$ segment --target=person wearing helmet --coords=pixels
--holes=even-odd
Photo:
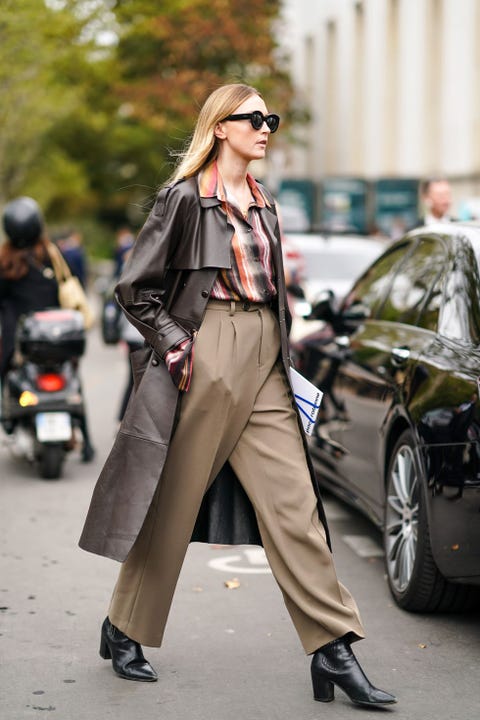
[[[47,248],[49,241],[45,231],[45,223],[38,203],[30,197],[23,196],[14,199],[5,205],[2,218],[5,240],[0,246],[0,381],[2,381],[11,363],[15,347],[15,333],[18,320],[24,314],[54,307],[59,307],[58,292],[58,285]],[[84,442],[82,457],[85,461],[93,459],[94,451],[90,441],[85,418],[82,430]]]
[[[5,206],[3,214],[3,228],[7,239],[0,247],[0,297],[2,345],[0,355],[0,376],[2,379],[10,364],[14,349],[15,330],[18,318],[22,315],[49,307],[58,307],[58,286],[47,250],[43,216],[37,202],[29,197],[18,197]]]

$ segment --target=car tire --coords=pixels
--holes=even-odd
[[[410,612],[454,612],[473,608],[478,599],[478,588],[452,583],[444,578],[437,567],[432,554],[426,504],[426,482],[424,469],[418,458],[414,436],[408,429],[398,439],[392,451],[386,478],[386,497],[384,523],[384,546],[387,577],[391,593],[399,607]]]

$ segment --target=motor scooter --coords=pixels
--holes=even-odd
[[[38,464],[40,476],[45,479],[56,479],[60,477],[66,454],[77,445],[76,430],[81,430],[84,438],[84,460],[89,459],[85,454],[93,453],[86,430],[86,420],[83,394],[78,369],[78,362],[85,349],[85,334],[82,315],[78,311],[61,309],[49,309],[27,314],[19,320],[16,333],[16,348],[13,361],[3,380],[1,422],[7,437],[7,443],[14,455]]]

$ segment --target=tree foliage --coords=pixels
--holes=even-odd
[[[274,38],[281,0],[50,0],[3,0],[0,7],[0,204],[16,194],[33,194],[52,217],[90,213],[104,220],[121,221],[127,208],[135,208],[172,172],[172,154],[180,150],[190,134],[200,105],[212,90],[225,82],[240,81],[255,85],[266,96],[269,107],[287,115],[291,104],[291,87]],[[101,32],[107,30],[116,41],[101,46]]]
[[[83,93],[78,81],[79,69],[88,48],[77,44],[83,25],[70,8],[54,11],[37,0],[22,0],[21,8],[16,0],[3,0],[0,11],[0,201],[23,192],[33,185],[41,202],[48,203],[55,192],[65,185],[67,178],[74,176],[74,191],[86,191],[89,184],[67,153],[56,147],[50,140],[51,133],[76,112],[82,101]],[[45,174],[42,182],[40,170]],[[48,148],[48,157],[44,156]]]
[[[279,2],[275,0],[175,0],[161,3],[161,7],[141,0],[119,0],[117,7],[117,13],[123,32],[118,51],[123,81],[119,91],[134,105],[135,114],[145,122],[162,131],[172,123],[183,121],[190,125],[201,103],[214,88],[227,81],[242,81],[256,85],[275,101],[289,90],[288,78],[279,66],[273,31],[279,10]]]
[[[171,0],[155,3],[144,0],[117,0],[115,11],[120,33],[117,55],[120,78],[113,90],[121,101],[120,108],[132,132],[141,127],[148,143],[146,155],[155,162],[146,166],[141,155],[135,154],[127,166],[136,170],[130,179],[153,189],[171,173],[175,157],[190,136],[199,108],[210,92],[225,82],[245,82],[258,88],[268,100],[269,105],[283,113],[288,112],[292,94],[290,82],[281,60],[275,38],[275,30],[280,8],[280,0]]]

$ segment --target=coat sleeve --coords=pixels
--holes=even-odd
[[[171,318],[165,307],[167,302],[166,275],[171,258],[182,235],[186,219],[198,203],[182,190],[183,183],[161,189],[151,212],[137,238],[115,290],[116,299],[130,321],[140,332],[156,353],[163,358],[168,350],[176,346],[189,337],[189,333]]]

